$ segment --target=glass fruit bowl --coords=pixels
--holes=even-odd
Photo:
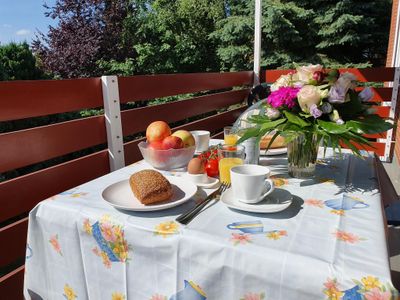
[[[170,170],[185,167],[187,166],[189,162],[193,157],[195,150],[195,146],[184,148],[178,149],[158,150],[148,147],[148,143],[144,142],[140,142],[138,145],[140,151],[145,161],[153,167],[157,169],[164,170]]]

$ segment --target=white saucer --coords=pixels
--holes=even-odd
[[[116,208],[133,211],[153,211],[167,209],[182,204],[187,201],[197,192],[197,188],[195,184],[183,178],[172,176],[165,176],[172,185],[173,193],[172,199],[168,201],[149,205],[142,204],[134,195],[130,187],[128,179],[120,181],[110,185],[102,192],[102,196],[105,201]]]
[[[287,147],[282,147],[284,148],[278,148],[270,149],[267,151],[264,150],[266,149],[260,149],[260,155],[264,156],[268,156],[271,155],[271,156],[275,155],[279,155],[287,153]]]
[[[220,200],[226,205],[231,208],[235,209],[249,212],[262,213],[273,213],[282,211],[289,207],[292,203],[293,197],[291,193],[283,189],[277,188],[261,202],[254,204],[248,204],[240,201],[234,197],[232,187],[223,193]]]

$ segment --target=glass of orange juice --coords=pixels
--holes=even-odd
[[[226,126],[228,127],[224,127],[224,143],[227,145],[235,145],[238,139],[238,137],[236,133],[234,131],[232,126]]]
[[[240,145],[236,145],[234,146],[225,144],[219,146],[218,151],[219,166],[220,182],[226,182],[231,183],[230,174],[230,170],[233,166],[240,165],[244,163],[245,154],[245,150],[244,146]]]

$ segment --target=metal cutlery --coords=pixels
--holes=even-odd
[[[177,221],[182,224],[187,224],[191,221],[201,212],[203,208],[213,200],[215,199],[218,200],[218,198],[224,191],[230,187],[230,183],[224,182],[223,182],[218,189],[211,194],[205,199],[189,211],[183,214],[176,218],[176,222]]]

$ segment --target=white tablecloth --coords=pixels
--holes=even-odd
[[[315,179],[301,180],[287,177],[286,158],[264,158],[261,163],[272,167],[276,185],[294,194],[294,202],[286,211],[273,214],[244,213],[230,209],[220,202],[207,209],[186,227],[175,222],[176,216],[186,211],[212,190],[199,190],[192,201],[175,208],[156,212],[121,212],[108,205],[101,197],[103,189],[113,183],[128,178],[132,173],[150,166],[142,161],[45,200],[30,212],[24,293],[27,299],[106,299],[197,300],[208,299],[249,300],[376,299],[397,299],[397,293],[391,285],[387,249],[381,203],[371,158],[364,161],[347,154],[343,159],[336,158],[319,160]],[[180,172],[163,172],[168,175],[181,176]]]

